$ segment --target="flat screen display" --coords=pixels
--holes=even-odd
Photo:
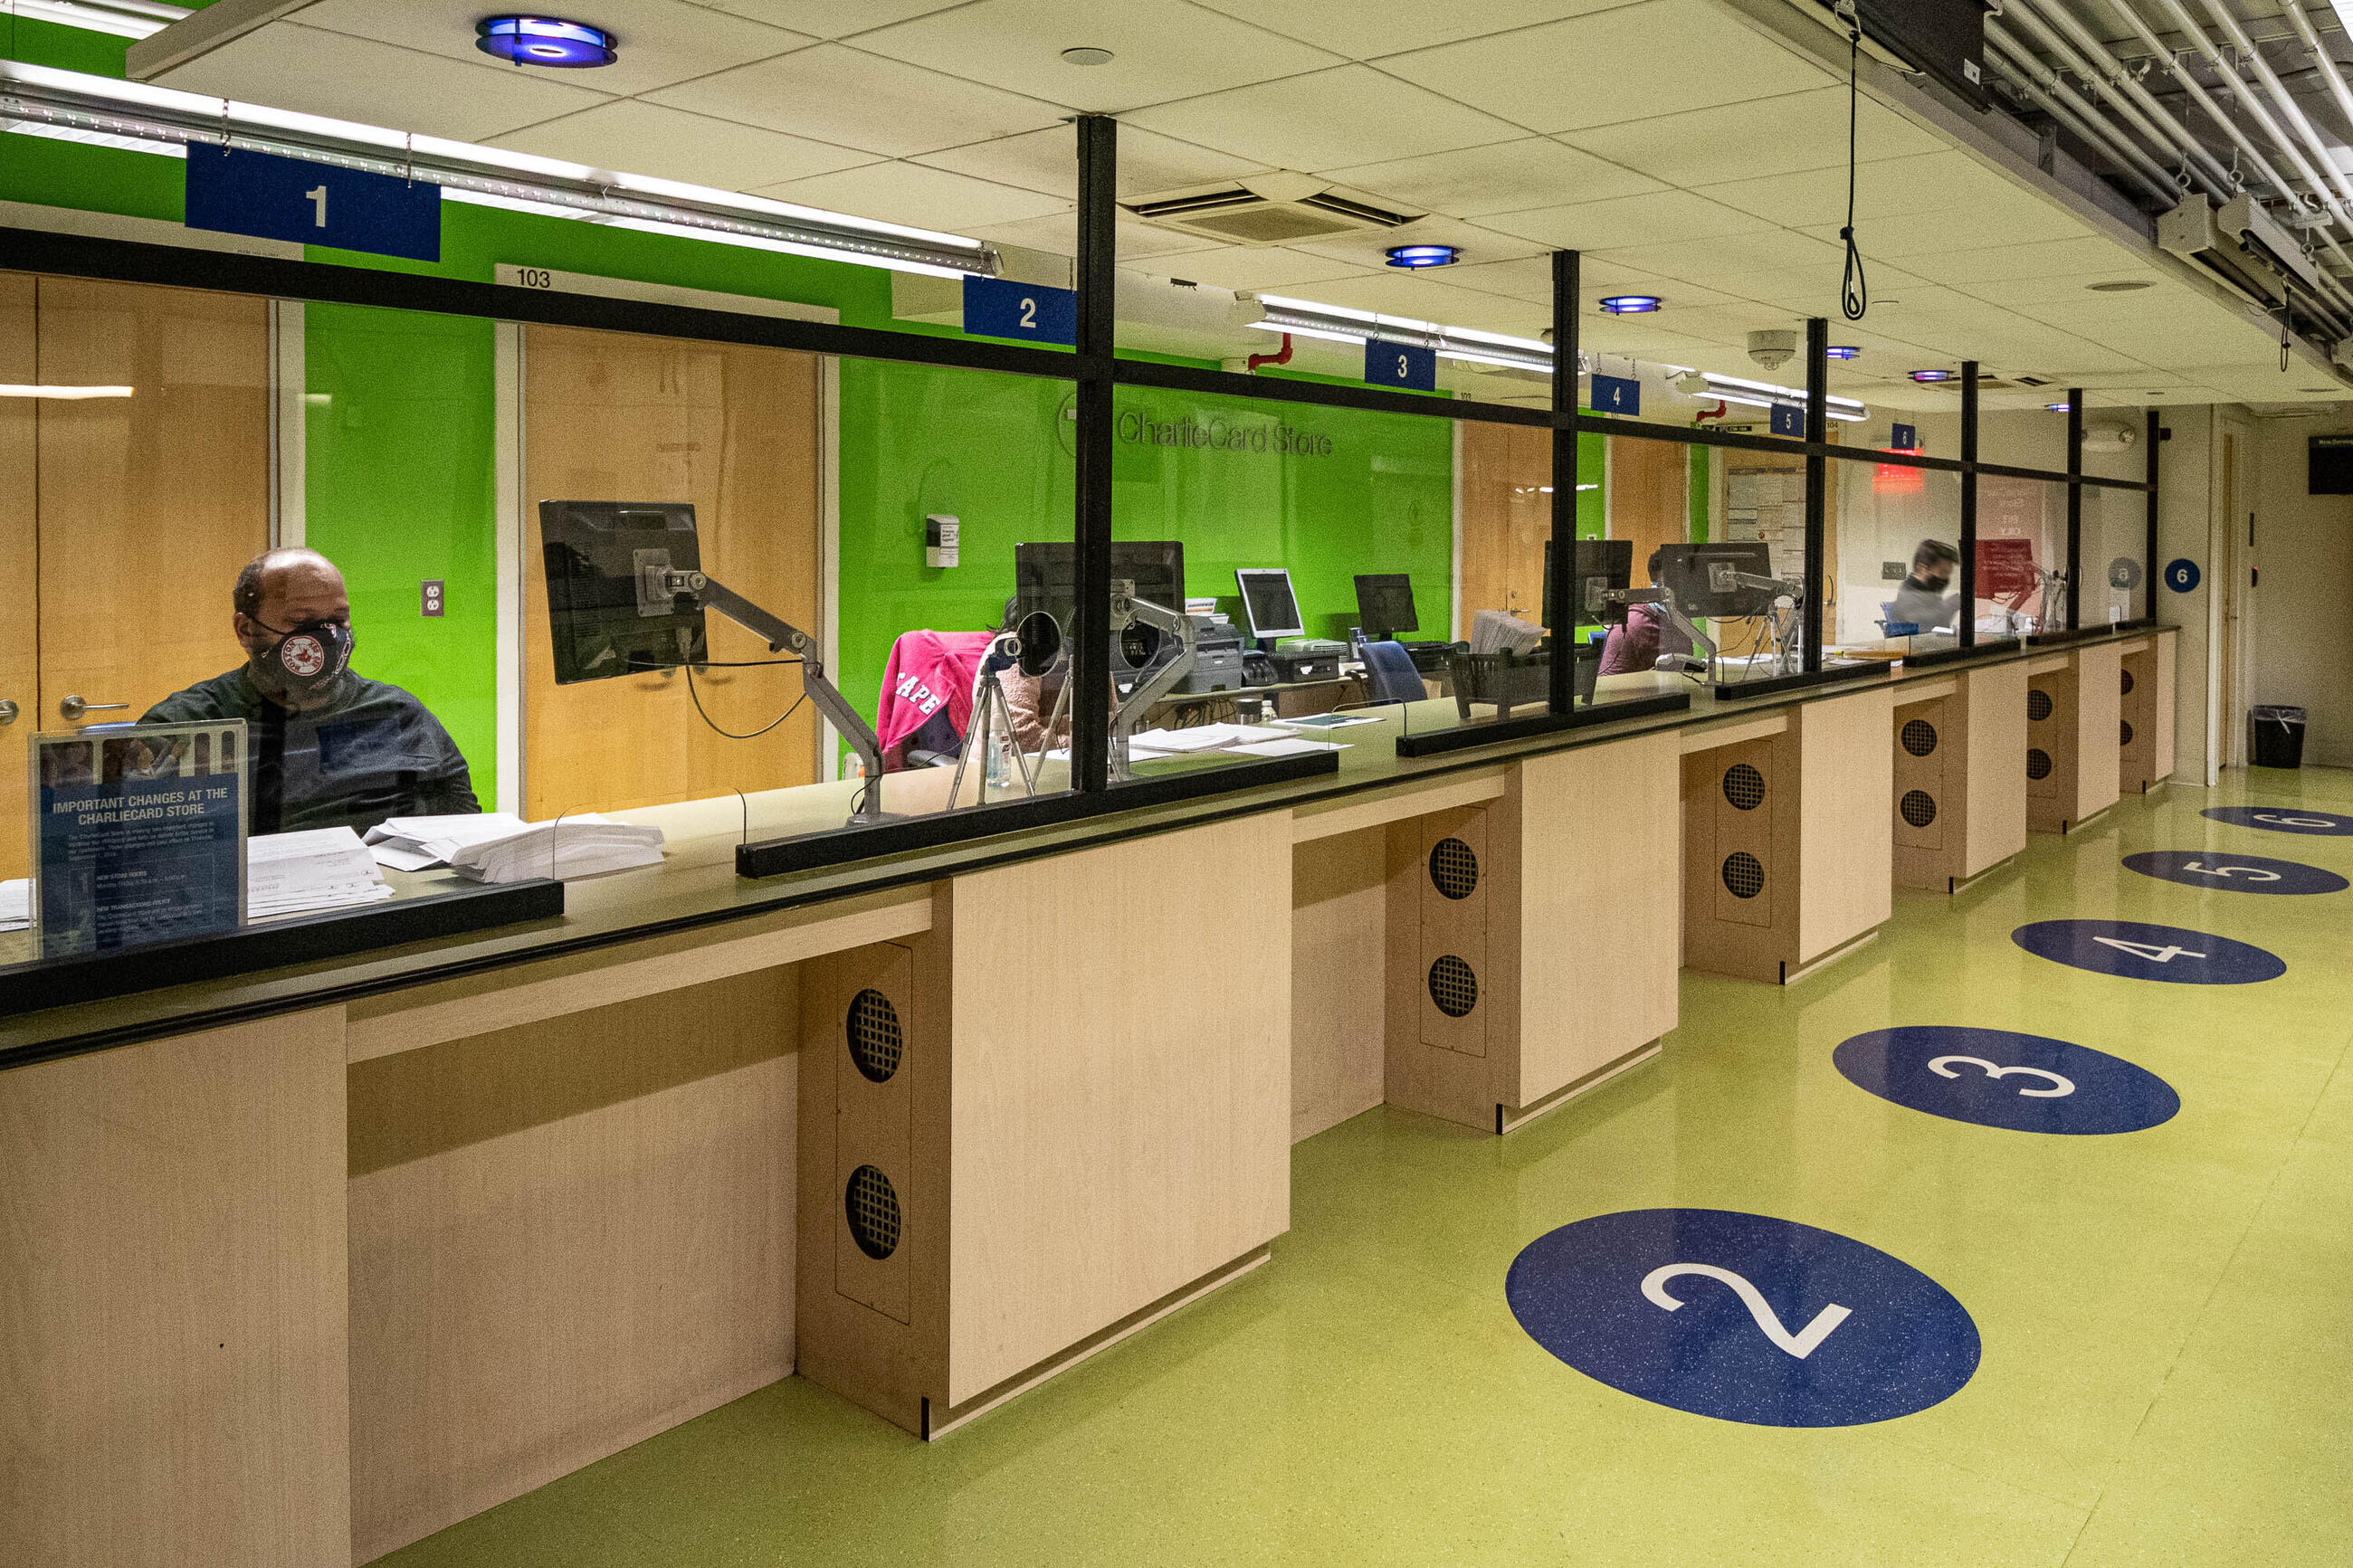
[[[1303,636],[1303,618],[1287,569],[1238,569],[1236,577],[1252,637],[1261,639]]]

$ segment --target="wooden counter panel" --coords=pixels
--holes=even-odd
[[[2020,661],[1968,672],[1963,679],[1962,697],[1966,710],[1967,787],[1966,835],[1958,874],[1965,879],[1978,875],[2024,849],[2027,837],[2027,780],[2024,763],[2028,743],[2028,666]]]
[[[1289,1214],[1292,832],[1289,813],[1271,812],[960,877],[952,885],[954,1102],[951,1154],[949,1402],[959,1405],[1229,1262],[1286,1230]]]
[[[2154,638],[2150,662],[2156,688],[2152,700],[2151,774],[2154,781],[2169,778],[2176,769],[2176,728],[2177,724],[2176,665],[2179,640],[2178,633],[2168,628],[2159,632]]]
[[[785,967],[361,1063],[349,1068],[352,1561],[364,1562],[554,1479],[792,1372],[797,971]]]
[[[1793,721],[1801,749],[1799,828],[1801,865],[1795,960],[1791,970],[1881,925],[1893,915],[1893,690],[1883,687],[1844,697],[1806,704],[1794,710]]]
[[[349,1546],[343,1047],[341,1009],[327,1008],[0,1073],[0,1560],[50,1568],[179,1568],[200,1563],[308,1567],[344,1561]]]
[[[2108,644],[2085,647],[2078,651],[2077,716],[2079,727],[2074,780],[2076,793],[2073,822],[2084,822],[2120,799],[2120,698],[2122,666],[2117,647]]]
[[[1377,977],[1386,960],[1387,836],[1378,826],[1300,844],[1293,849],[1291,1139],[1302,1141],[1382,1103],[1384,1097],[1384,997]]]

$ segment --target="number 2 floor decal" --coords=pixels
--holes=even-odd
[[[2129,978],[2185,984],[2243,984],[2269,981],[2285,973],[2285,962],[2264,949],[2218,935],[2164,925],[2106,920],[2063,920],[2034,922],[2013,930],[2011,942],[2031,953],[2077,968]]]
[[[1508,1305],[1525,1331],[1547,1352],[1594,1380],[1649,1401],[1698,1415],[1756,1425],[1808,1427],[1860,1425],[1904,1416],[1939,1403],[1965,1386],[1978,1364],[1982,1347],[1973,1319],[1951,1294],[1911,1265],[1850,1237],[1795,1222],[1733,1211],[1677,1207],[1601,1215],[1560,1227],[1528,1244],[1510,1267],[1505,1284]]]
[[[1834,1066],[1854,1085],[1895,1104],[1947,1119],[2011,1131],[2073,1135],[2131,1132],[2159,1125],[2179,1113],[2180,1098],[2162,1079],[2121,1058],[2059,1039],[1998,1029],[1952,1026],[1909,1026],[1868,1032],[1845,1040],[1833,1054]]]
[[[2234,891],[2274,895],[2314,895],[2343,891],[2349,886],[2347,878],[2321,868],[2264,857],[2205,850],[2154,850],[2126,855],[2121,863],[2127,868],[2149,877],[2191,886],[2218,888]]]

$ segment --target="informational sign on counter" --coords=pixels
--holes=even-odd
[[[32,848],[42,957],[85,954],[233,931],[243,921],[247,795],[245,723],[236,721],[36,736],[33,744],[35,814]]]

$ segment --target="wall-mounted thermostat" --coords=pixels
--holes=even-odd
[[[925,565],[931,568],[953,568],[958,564],[959,519],[952,514],[927,514],[925,518],[926,544]]]

